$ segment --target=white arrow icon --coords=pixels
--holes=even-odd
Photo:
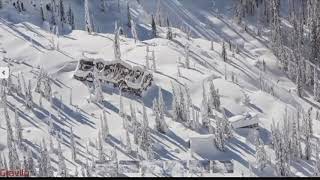
[[[9,68],[7,67],[0,67],[0,79],[5,79],[9,78]]]

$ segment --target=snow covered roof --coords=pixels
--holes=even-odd
[[[258,124],[259,122],[257,114],[252,112],[249,112],[242,115],[237,115],[230,118],[229,119],[234,129],[246,127]]]

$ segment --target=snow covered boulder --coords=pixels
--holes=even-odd
[[[232,126],[234,129],[243,128],[252,128],[257,127],[259,126],[259,122],[257,114],[250,112],[243,115],[237,115],[230,118],[229,119],[230,123],[231,121]]]

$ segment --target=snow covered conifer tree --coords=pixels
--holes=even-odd
[[[129,29],[132,27],[131,24],[131,19],[132,21],[130,10],[129,2],[127,2],[127,25]]]
[[[158,100],[155,99],[154,104],[155,108],[154,112],[155,116],[155,123],[156,121],[155,128],[156,130],[161,133],[166,133],[168,131],[168,127],[166,123],[163,115],[161,115],[160,109],[160,105],[158,101]]]
[[[165,102],[164,101],[161,87],[159,87],[159,91],[158,104],[159,106],[160,118],[163,118],[163,120],[166,112]]]
[[[72,94],[73,96],[72,89],[73,88],[70,88],[69,101],[69,103],[72,107],[73,103],[73,97]]]
[[[140,147],[142,150],[147,151],[147,150],[151,144],[151,142],[149,130],[149,124],[147,115],[145,106],[143,104],[143,122],[141,131],[140,142],[139,140]]]
[[[98,103],[103,103],[104,99],[102,88],[101,83],[99,79],[95,77],[94,80],[94,87],[95,97],[95,101]]]
[[[227,55],[224,41],[222,47],[222,57],[224,62],[228,61],[227,60]]]
[[[152,104],[153,115],[157,114],[156,113],[156,111],[158,111],[157,107],[158,109],[158,105],[157,102],[158,104],[157,99],[153,99]]]
[[[151,26],[152,24],[152,37],[155,38],[157,37],[157,29],[154,17],[152,14],[152,21]]]
[[[120,117],[124,117],[125,116],[123,102],[122,92],[120,89],[120,96],[119,111],[119,115]]]
[[[71,151],[73,161],[76,161],[77,157],[76,159],[77,153],[76,142],[74,136],[72,126],[70,129],[70,139],[71,149],[72,153]]]
[[[115,24],[114,43],[114,52],[115,60],[121,61],[119,60],[121,60],[121,56],[120,43],[119,30],[117,26],[117,21]]]
[[[31,176],[35,176],[36,174],[35,164],[33,158],[32,153],[30,148],[27,148],[27,162],[28,166],[27,170],[29,171]]]
[[[25,104],[27,108],[32,109],[33,107],[33,100],[32,95],[31,84],[31,80],[29,80],[28,87],[26,93],[25,100]]]
[[[16,137],[17,143],[20,149],[22,146],[23,137],[22,134],[22,128],[21,123],[19,119],[19,115],[16,107],[15,110],[15,121]]]
[[[178,77],[182,77],[179,65],[177,67],[177,75]]]
[[[118,177],[119,175],[119,169],[117,150],[115,146],[114,146],[112,151],[111,154],[111,162],[112,160],[114,165],[113,168],[114,166],[114,171],[113,171],[111,176]]]
[[[54,126],[51,114],[49,111],[48,121],[50,122],[48,122],[49,126],[49,132],[50,134],[54,134],[55,129]]]
[[[319,145],[320,147],[319,142],[320,144],[319,139],[316,146],[315,154],[315,158],[314,171],[313,176],[318,177],[320,176],[320,149]]]
[[[39,99],[39,107],[43,108],[41,107],[43,107],[42,100],[42,94],[40,94]]]
[[[186,108],[186,104],[184,92],[182,90],[181,85],[179,88],[180,95],[179,100],[179,119],[185,123],[187,122],[186,111],[187,113]]]
[[[144,104],[143,103],[143,128],[149,128],[149,124],[146,108]]]
[[[145,65],[145,69],[148,70],[150,69],[149,60],[149,52],[147,52],[146,59],[145,58],[146,62]]]
[[[202,123],[203,127],[208,127],[209,125],[209,116],[208,101],[206,92],[204,82],[203,83],[202,87],[203,89],[202,106],[201,107]]]
[[[107,9],[106,5],[106,1],[104,0],[99,0],[101,1],[101,5],[99,6],[101,6],[101,10],[102,12],[106,12],[106,7]]]
[[[222,118],[223,123],[224,133],[227,139],[228,138],[232,138],[233,136],[232,127],[230,122],[227,117],[225,110],[223,108],[222,113],[223,117]]]
[[[190,67],[190,57],[189,59],[190,53],[189,48],[189,44],[186,44],[185,47],[185,65],[188,70]]]
[[[153,71],[156,72],[157,71],[157,67],[155,59],[155,53],[156,52],[152,51],[152,59],[153,67]]]
[[[310,108],[306,114],[305,114],[303,119],[304,121],[304,129],[305,145],[305,156],[306,160],[310,160],[312,152],[311,142],[312,132],[312,123],[311,114],[311,110]]]
[[[243,92],[243,101],[242,101],[245,106],[249,106],[250,104],[250,100],[251,102],[250,98],[247,93]]]
[[[41,1],[40,4],[40,13],[42,21],[45,21],[46,20],[45,17],[43,8],[42,3]],[[0,3],[1,5],[1,1]]]
[[[136,25],[132,19],[131,22],[131,32],[133,39],[134,37],[135,43],[139,40],[136,28]]]
[[[301,74],[301,70],[298,70],[298,73],[296,81],[297,87],[297,94],[301,99],[302,95],[302,90],[303,92],[302,88],[303,89],[302,85]]]
[[[17,80],[17,94],[21,96],[23,95],[21,81],[20,77],[21,79],[21,73],[18,73]]]
[[[84,4],[85,16],[85,28],[86,30],[90,35],[93,31],[93,26],[91,20],[89,9],[88,0],[84,0]]]
[[[98,136],[98,142],[97,146],[98,154],[98,158],[100,161],[104,161],[105,159],[104,160],[103,146],[102,135],[99,129]]]
[[[290,145],[291,155],[292,159],[298,159],[300,158],[302,153],[301,150],[300,134],[299,132],[298,125],[299,117],[297,117],[293,119],[292,125],[292,129],[290,137],[291,137],[291,141]]]
[[[213,39],[212,41],[211,39],[211,46],[210,48],[213,52],[214,48]]]
[[[66,177],[68,176],[67,172],[67,168],[65,163],[65,159],[63,155],[61,147],[61,143],[59,141],[58,146],[58,161],[59,159],[58,164],[58,175],[61,177]]]
[[[103,138],[105,141],[108,137],[110,133],[109,130],[108,122],[106,114],[104,110],[103,109],[102,118],[102,126],[103,124],[102,131]]]
[[[130,136],[129,135],[129,131],[127,127],[126,132],[126,152],[130,154],[132,150]]]
[[[172,112],[173,120],[177,122],[179,119],[179,104],[178,97],[176,93],[176,91],[171,81],[172,87],[172,92],[173,96],[172,94],[173,99],[172,104]]]
[[[266,152],[264,148],[264,145],[261,139],[259,137],[256,143],[256,162],[259,169],[261,171],[266,167],[267,161],[267,156]]]
[[[225,151],[225,140],[226,142],[224,131],[225,131],[224,128],[224,123],[222,119],[223,118],[217,118],[216,126],[215,137],[215,144],[217,148],[221,151]]]
[[[49,175],[48,172],[49,168],[48,170],[48,166],[50,159],[50,157],[49,157],[45,141],[46,140],[42,139],[42,144],[40,144],[40,154],[39,171],[39,176],[46,177]]]
[[[68,23],[73,31],[75,28],[75,24],[73,11],[72,10],[70,5],[67,13],[67,17]]]
[[[167,38],[168,40],[172,40],[173,39],[173,35],[172,30],[170,26],[169,18],[167,18]]]
[[[9,168],[12,169],[19,169],[20,167],[20,163],[16,147],[14,143],[14,140],[13,133],[10,121],[10,118],[8,113],[7,106],[6,92],[3,89],[1,96],[4,112],[4,117],[6,122],[7,130],[7,145],[9,152],[9,156],[8,154],[9,160]]]
[[[220,103],[221,105],[220,98],[219,91],[217,88],[215,96],[213,98],[214,102],[214,106],[216,110],[219,110],[220,108]]]
[[[63,27],[63,23],[66,23],[66,19],[65,15],[66,17],[64,7],[63,0],[60,0],[59,3],[59,9],[60,21],[62,24]]]
[[[134,144],[138,144],[139,142],[140,129],[140,125],[138,121],[137,122],[136,112],[134,106],[133,107],[132,103],[130,103],[131,120],[132,121],[133,131],[134,140]]]

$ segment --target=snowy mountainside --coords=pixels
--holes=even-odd
[[[10,66],[13,84],[17,84],[22,72],[27,84],[30,79],[34,109],[26,108],[23,95],[12,94],[7,96],[8,112],[14,132],[16,131],[15,120],[16,109],[23,129],[23,148],[19,152],[20,161],[27,155],[24,148],[32,150],[35,161],[39,157],[43,138],[49,147],[50,138],[56,151],[60,142],[68,173],[72,176],[87,165],[98,164],[92,172],[92,176],[109,176],[108,172],[99,165],[99,142],[98,134],[101,130],[102,124],[100,118],[105,110],[110,133],[108,141],[100,143],[107,158],[112,157],[111,153],[116,149],[118,160],[140,160],[138,152],[145,156],[134,142],[133,133],[129,133],[133,153],[126,152],[127,139],[123,117],[119,116],[120,111],[131,117],[131,103],[137,111],[137,118],[141,123],[144,118],[143,106],[145,106],[150,129],[150,137],[153,144],[154,160],[175,160],[179,161],[200,159],[219,160],[233,160],[235,169],[231,176],[276,176],[274,165],[276,161],[275,154],[271,147],[271,126],[273,121],[281,123],[286,109],[292,119],[295,115],[297,107],[306,110],[312,107],[317,110],[319,106],[308,93],[305,99],[299,98],[295,92],[296,86],[278,67],[277,60],[268,46],[268,29],[261,38],[245,31],[231,20],[232,1],[215,1],[203,0],[196,3],[190,0],[146,0],[130,1],[131,11],[138,28],[140,42],[135,43],[129,32],[128,37],[120,35],[120,41],[122,60],[134,66],[146,67],[146,46],[155,53],[156,70],[153,74],[154,78],[154,85],[139,98],[128,93],[120,94],[118,89],[106,84],[102,85],[104,101],[100,103],[89,103],[92,84],[77,81],[73,77],[79,58],[87,57],[102,58],[108,61],[114,60],[114,22],[120,18],[123,24],[127,17],[117,11],[118,1],[110,1],[106,13],[99,11],[100,0],[89,0],[95,25],[100,31],[90,35],[84,31],[84,14],[82,1],[68,1],[75,13],[76,30],[61,33],[59,37],[44,29],[38,9],[28,5],[26,0],[26,12],[19,13],[10,4],[4,4],[4,8],[0,9],[0,66]],[[195,111],[201,113],[203,92],[203,83],[208,95],[211,81],[219,91],[222,108],[228,117],[253,112],[258,114],[260,125],[259,135],[265,144],[265,148],[271,165],[264,171],[249,167],[255,165],[255,145],[247,140],[251,131],[247,129],[233,130],[233,137],[228,139],[225,152],[206,152],[205,156],[191,154],[188,143],[190,137],[210,134],[206,128],[189,129],[184,123],[173,121],[174,94],[172,85],[177,93],[187,85]],[[158,27],[159,37],[151,38],[150,15],[156,12],[160,1],[160,14],[170,16],[174,36],[173,40],[166,39],[167,27]],[[40,103],[40,94],[34,92],[40,67],[47,71],[52,79],[53,103],[43,98]],[[156,117],[153,111],[153,100],[159,98],[159,89],[161,90],[166,108],[165,119],[169,129],[165,135],[156,130]],[[292,176],[312,176],[315,155],[311,160],[291,163]],[[0,118],[0,155],[8,160],[7,127],[5,118]],[[54,174],[58,177],[61,155],[50,151],[49,156]],[[224,62],[221,55],[223,41],[230,41],[232,45],[231,51],[227,42],[225,44],[228,61]],[[320,129],[320,121],[313,120],[314,137],[319,137]],[[72,158],[72,137],[75,139],[78,153],[76,162]],[[56,138],[50,134],[50,114],[56,134],[62,137]],[[190,68],[186,68],[186,46],[189,47]],[[159,172],[146,174],[150,176],[180,173],[169,171],[165,173]],[[265,72],[259,64],[263,60],[268,64]],[[125,13],[127,1],[121,0],[120,5]],[[190,28],[193,32],[190,38],[185,27]],[[222,176],[222,174],[203,174],[203,176]],[[261,78],[262,76],[265,89],[261,90]],[[0,110],[0,116],[5,117],[4,109]],[[246,95],[251,103],[244,104]],[[239,49],[239,53],[233,52],[236,45]],[[213,124],[217,120],[211,117]],[[43,4],[50,1],[42,0]],[[315,116],[314,110],[311,117]],[[221,112],[216,112],[218,117]]]

